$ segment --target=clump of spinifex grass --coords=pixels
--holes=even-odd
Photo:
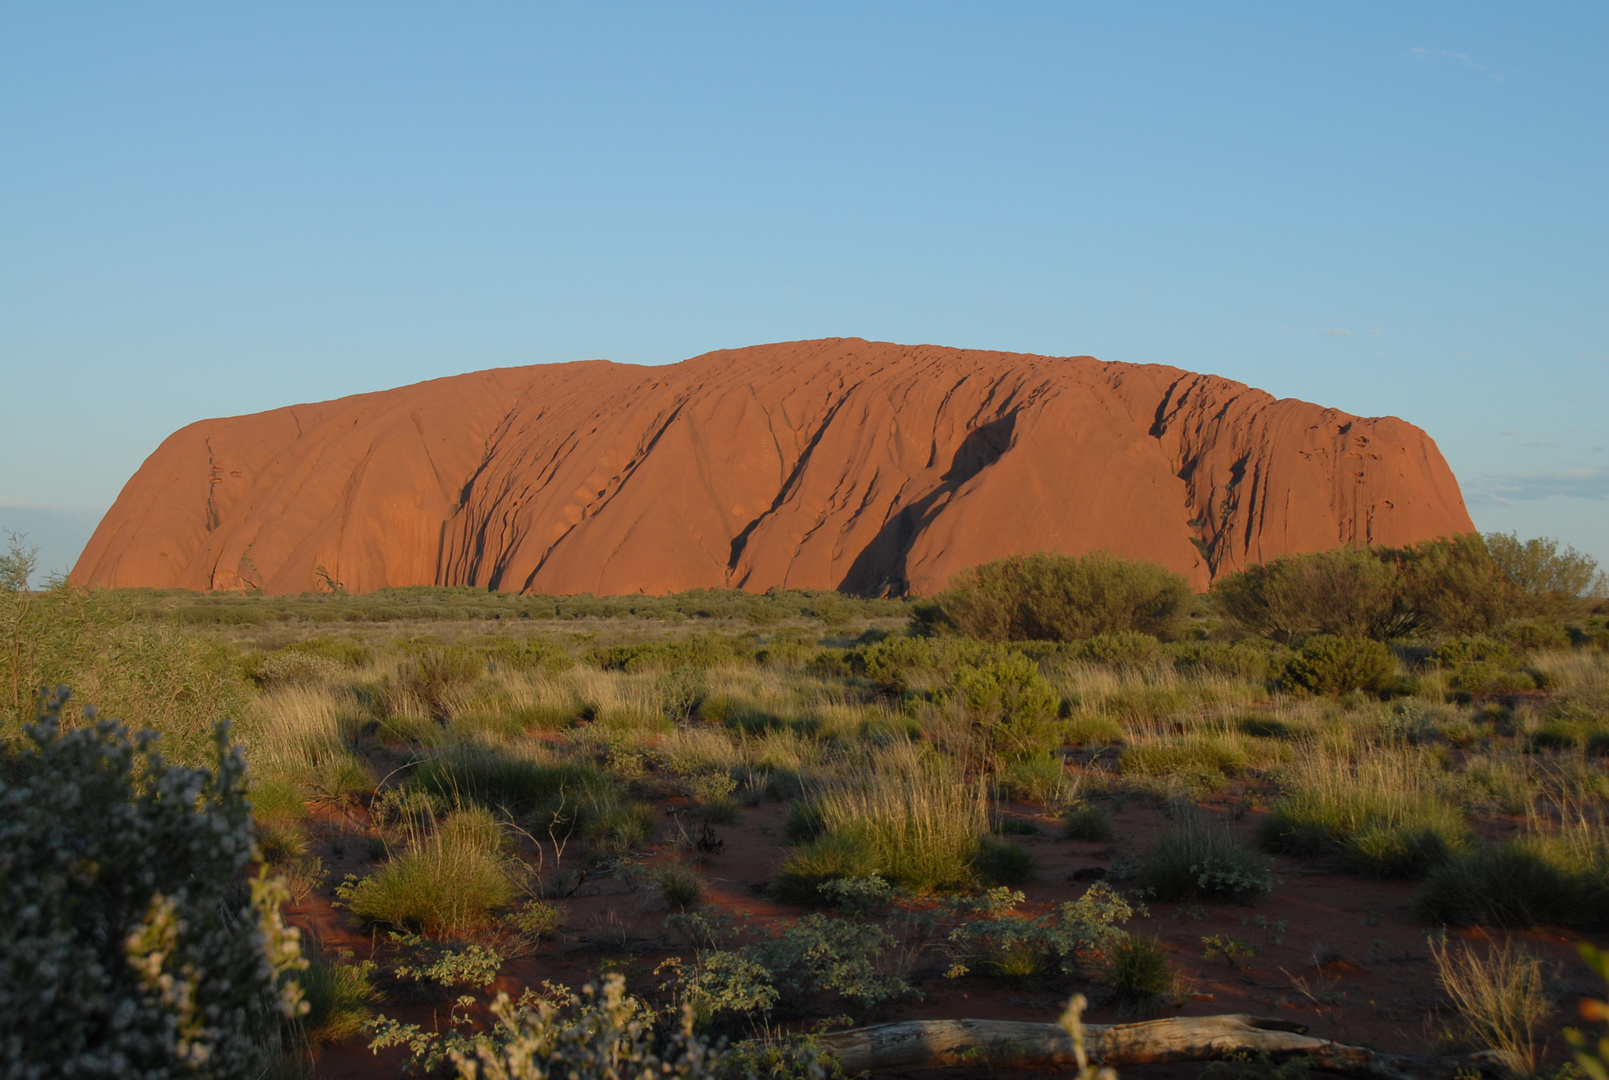
[[[779,894],[794,902],[815,902],[815,888],[827,880],[876,873],[893,883],[919,890],[959,887],[972,881],[971,865],[989,825],[984,785],[964,778],[952,762],[925,752],[916,744],[901,742],[879,752],[870,752],[819,791],[814,801],[820,812],[820,836],[799,848],[783,867],[778,884]]]
[[[494,911],[511,903],[516,893],[501,828],[489,813],[476,807],[457,810],[428,830],[425,825],[410,825],[406,844],[375,873],[339,891],[355,917],[366,923],[420,930],[435,935],[464,933],[488,923]]]
[[[1589,930],[1609,927],[1609,844],[1600,827],[1583,821],[1558,831],[1538,830],[1499,845],[1481,846],[1467,851],[1435,868],[1428,876],[1415,901],[1416,916],[1426,921],[1458,925],[1482,925],[1520,929],[1542,924]]]
[[[1300,754],[1283,779],[1285,792],[1263,822],[1259,835],[1272,850],[1301,855],[1334,853],[1345,868],[1379,877],[1419,877],[1469,845],[1471,836],[1461,809],[1436,792],[1434,767],[1416,751],[1365,744],[1353,758],[1312,748]]]
[[[1171,902],[1193,898],[1246,901],[1270,891],[1276,883],[1268,860],[1225,826],[1211,821],[1195,809],[1184,808],[1175,812],[1173,824],[1153,839],[1139,858],[1138,885],[1156,900]]]

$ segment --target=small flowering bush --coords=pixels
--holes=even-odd
[[[253,833],[244,787],[246,764],[222,723],[215,730],[216,769],[169,766],[155,749],[153,732],[130,737],[118,723],[83,712],[93,725],[62,731],[60,715],[69,693],[60,687],[21,741],[0,751],[0,1077],[10,1080],[130,1077],[148,1080],[187,1077],[227,1080],[261,1076],[288,1020],[304,1010],[299,987],[288,974],[303,965],[296,933],[279,921],[284,883],[245,874],[253,855]]]

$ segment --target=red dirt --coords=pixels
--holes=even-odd
[[[1152,1015],[1202,1015],[1243,1012],[1298,1020],[1317,1035],[1404,1053],[1429,1053],[1442,1000],[1425,941],[1426,928],[1411,920],[1413,885],[1340,874],[1325,865],[1282,857],[1275,860],[1281,885],[1253,906],[1152,904],[1149,916],[1132,920],[1126,928],[1158,936],[1191,993],[1181,1006],[1162,1005]],[[650,973],[662,959],[687,952],[670,946],[660,936],[666,910],[647,885],[631,892],[618,879],[591,878],[575,898],[561,901],[568,925],[558,940],[507,963],[497,986],[513,994],[548,979],[580,987],[608,960],[631,962],[630,987],[648,993],[659,982]],[[979,1017],[1054,1022],[1072,991],[1100,1000],[1098,989],[1079,982],[1013,986],[982,975],[952,980],[936,975],[948,962],[932,951],[917,963],[924,998],[883,1011],[875,1020]],[[770,902],[754,889],[771,880],[784,854],[781,837],[784,807],[769,804],[744,811],[739,824],[717,828],[725,850],[695,864],[707,881],[706,901],[732,914],[746,913],[760,926],[805,913]],[[1006,807],[1016,817],[1040,822],[1044,836],[1019,838],[1034,852],[1041,866],[1040,882],[1025,888],[1030,906],[1077,899],[1091,879],[1069,880],[1073,871],[1133,860],[1165,819],[1160,809],[1132,803],[1114,815],[1121,839],[1109,845],[1056,839],[1057,823],[1027,806]],[[1583,935],[1545,929],[1514,936],[1552,965],[1553,993],[1567,1003],[1579,996],[1601,996],[1594,977],[1574,952]],[[361,1037],[320,1053],[319,1075],[336,1080],[399,1075],[402,1059],[393,1051],[375,1058]],[[370,955],[370,938],[354,934],[325,901],[317,897],[292,911],[293,922],[317,930],[329,945]],[[1238,938],[1260,951],[1235,970],[1223,958],[1203,959],[1202,937],[1218,934]],[[1122,1075],[1147,1080],[1194,1077],[1199,1064],[1125,1069]],[[430,1007],[392,999],[379,1007],[389,1015],[431,1026]],[[1575,1020],[1568,1004],[1553,1019],[1550,1059],[1563,1060],[1557,1027]],[[1099,1004],[1085,1015],[1093,1023],[1127,1019]],[[675,829],[668,821],[658,838],[662,846],[649,862],[672,857],[666,844]],[[332,881],[362,862],[351,856],[333,866]],[[1234,826],[1251,834],[1260,815],[1254,810]],[[1258,916],[1286,928],[1266,933],[1252,922]],[[1451,932],[1479,947],[1482,932]],[[630,945],[621,948],[616,933],[630,934]],[[1441,1019],[1454,1023],[1443,1005]]]
[[[640,367],[600,361],[491,370],[317,404],[192,424],[169,437],[131,479],[74,567],[73,580],[92,585],[264,590],[269,593],[440,584],[564,594],[662,593],[703,587],[796,587],[930,593],[959,569],[1024,550],[1109,551],[1170,565],[1201,587],[1215,574],[1280,555],[1357,542],[1401,544],[1473,529],[1454,477],[1426,433],[1395,417],[1365,419],[1176,368],[829,338],[717,352],[665,367]]]

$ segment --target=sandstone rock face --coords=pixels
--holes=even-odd
[[[84,585],[299,591],[461,583],[550,594],[664,592],[703,587],[807,587],[895,593],[936,591],[957,570],[1016,552],[1105,550],[1166,564],[1204,588],[1214,575],[1278,555],[1366,541],[1393,545],[1473,530],[1456,481],[1428,435],[1398,418],[1363,418],[1268,394],[1225,379],[1160,366],[831,339],[714,352],[672,366],[640,367],[597,361],[485,371],[311,405],[192,424],[169,437],[129,481],[71,575]]]

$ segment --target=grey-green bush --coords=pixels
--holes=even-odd
[[[961,572],[935,600],[924,621],[929,626],[988,641],[1038,640],[1070,641],[1129,631],[1165,638],[1174,636],[1193,594],[1185,577],[1156,563],[1122,559],[1104,551],[1078,556],[1041,552],[1005,558]]]
[[[0,1055],[7,1076],[21,1079],[104,1076],[248,1078],[261,1076],[286,1022],[301,1010],[300,989],[288,975],[302,963],[296,935],[279,921],[283,884],[244,876],[253,852],[252,826],[244,789],[245,762],[222,724],[216,729],[213,770],[168,765],[157,752],[150,732],[130,738],[119,724],[85,713],[92,725],[63,732],[60,718],[64,689],[51,699],[23,743],[0,750],[0,970]]]

